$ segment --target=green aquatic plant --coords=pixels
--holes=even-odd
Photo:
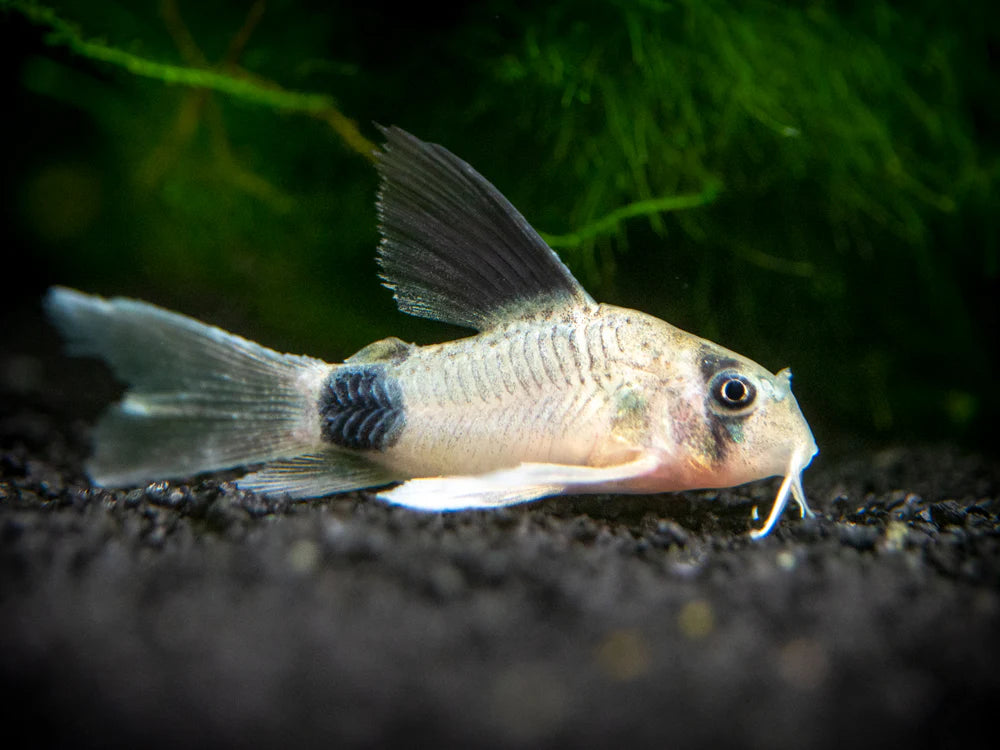
[[[78,26],[59,16],[53,8],[33,2],[17,0],[0,0],[0,8],[5,6],[22,14],[32,22],[48,28],[45,39],[47,44],[66,47],[82,57],[120,67],[134,75],[156,80],[169,85],[183,86],[205,91],[214,91],[256,105],[282,112],[309,114],[328,122],[349,146],[368,159],[376,146],[359,132],[355,123],[340,112],[333,98],[329,94],[293,91],[287,90],[273,82],[249,76],[212,68],[183,24],[174,2],[169,1],[162,4],[162,13],[173,26],[179,50],[189,60],[186,66],[157,61],[98,40],[87,39]],[[225,62],[232,66],[252,28],[251,22],[255,25],[264,3],[258,2],[251,6],[251,15],[234,39]]]
[[[32,22],[50,28],[45,39],[47,44],[66,47],[82,57],[120,67],[132,74],[172,85],[184,86],[199,92],[215,92],[249,103],[281,112],[312,115],[330,124],[348,147],[367,159],[372,159],[376,145],[358,131],[357,124],[339,110],[334,99],[328,94],[286,90],[274,82],[226,71],[234,63],[240,49],[259,18],[264,3],[259,1],[253,5],[247,22],[234,39],[224,65],[212,68],[184,25],[174,1],[168,0],[162,4],[162,12],[173,28],[178,48],[187,61],[186,65],[165,63],[135,54],[100,41],[88,40],[77,26],[60,17],[52,8],[34,3],[15,0],[0,0],[1,4],[21,13]],[[574,247],[614,231],[623,220],[638,216],[655,216],[662,213],[690,208],[710,203],[719,191],[713,182],[699,193],[648,198],[620,207],[570,233],[544,236],[555,247]],[[248,192],[270,193],[273,200],[276,196],[246,175],[241,182]]]
[[[849,243],[851,232],[866,221],[916,248],[928,237],[927,207],[943,213],[956,209],[956,189],[975,177],[974,151],[947,119],[955,113],[935,107],[940,96],[954,97],[948,35],[926,31],[929,59],[919,66],[884,43],[897,33],[911,35],[923,19],[909,18],[880,2],[871,6],[871,18],[838,12],[829,4],[731,3],[682,0],[675,2],[610,2],[589,4],[582,15],[579,4],[553,4],[527,19],[522,49],[502,57],[495,69],[499,81],[518,87],[527,110],[517,120],[542,133],[556,158],[577,176],[583,191],[576,200],[570,222],[627,198],[649,200],[666,190],[719,184],[741,202],[804,185],[826,197],[825,221]],[[694,234],[728,232],[710,211],[683,214],[681,228]],[[957,144],[959,180],[919,150],[926,144],[944,151]],[[663,229],[662,219],[651,213],[652,227]]]

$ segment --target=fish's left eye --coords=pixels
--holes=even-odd
[[[711,384],[711,395],[720,406],[730,410],[742,409],[752,404],[756,396],[756,388],[748,378],[740,374],[730,371],[723,371],[714,377]]]

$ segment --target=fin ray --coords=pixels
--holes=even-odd
[[[238,488],[268,494],[287,494],[294,498],[308,498],[387,484],[400,478],[359,456],[351,454],[331,451],[317,454],[308,454],[272,463],[258,471],[244,476],[236,481]]]
[[[104,414],[94,429],[94,453],[86,468],[92,479],[100,485],[121,486],[157,479],[184,477],[203,472],[300,455],[314,448],[320,437],[315,401],[321,379],[330,366],[312,358],[282,354],[183,315],[136,300],[124,298],[106,299],[55,286],[45,298],[46,311],[67,341],[70,353],[102,358],[128,387],[123,399]]]
[[[383,128],[388,141],[378,156],[377,168],[381,179],[378,206],[382,239],[378,254],[384,284],[393,290],[400,311],[483,331],[512,316],[522,315],[541,308],[556,308],[572,305],[590,306],[595,303],[554,252],[501,193],[469,165],[439,145],[423,142],[397,127]]]

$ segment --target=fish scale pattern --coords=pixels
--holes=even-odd
[[[384,450],[395,444],[405,424],[405,414],[400,387],[396,379],[387,374],[385,366],[367,365],[358,367],[347,366],[336,369],[326,381],[320,395],[319,408],[323,438],[329,443],[352,450]]]

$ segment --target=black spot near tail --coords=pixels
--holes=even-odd
[[[319,400],[319,409],[323,439],[340,447],[356,450],[386,450],[397,441],[406,422],[399,383],[386,373],[386,368],[381,365],[348,366],[337,368],[324,383]]]

